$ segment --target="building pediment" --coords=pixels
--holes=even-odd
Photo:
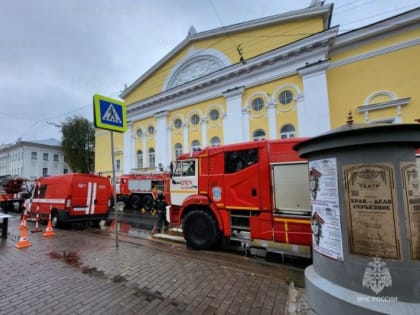
[[[248,82],[248,86],[261,84],[267,81],[273,80],[273,76],[283,76],[295,74],[298,69],[310,63],[315,63],[321,61],[319,58],[323,58],[327,57],[329,49],[333,44],[338,32],[338,26],[290,44],[285,47],[281,47],[248,60],[243,64],[241,63],[232,65],[200,77],[181,85],[172,88],[152,97],[131,104],[127,109],[127,114],[131,116],[144,112],[149,112],[153,106],[162,109],[169,110],[174,108],[165,108],[166,105],[174,106],[175,102],[187,98],[190,103],[202,101],[206,98],[210,98],[220,96],[227,86],[235,86],[235,82],[243,84]],[[195,99],[193,95],[198,95],[201,99]]]
[[[124,99],[176,55],[192,46],[196,43],[222,35],[239,33],[273,25],[307,19],[317,17],[321,17],[324,22],[323,28],[327,29],[330,24],[332,9],[333,5],[320,5],[312,6],[299,10],[292,11],[272,16],[236,24],[202,32],[196,32],[195,29],[190,29],[186,38],[163,58],[145,73],[123,91],[119,96]],[[201,69],[192,71],[193,67],[189,64],[184,64],[184,68],[180,70],[175,76],[169,76],[164,85],[164,89],[182,84],[189,81],[192,77],[195,79],[206,74],[222,69],[221,65],[226,66],[227,64],[221,59],[214,58],[214,56],[211,56],[206,59],[194,60],[190,62],[196,62]]]

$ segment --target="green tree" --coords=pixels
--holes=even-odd
[[[78,116],[74,116],[66,119],[66,120],[62,125],[62,147],[64,152],[65,160],[74,171],[77,172],[87,173],[94,170],[94,159],[95,137],[95,130],[93,124],[85,118]]]

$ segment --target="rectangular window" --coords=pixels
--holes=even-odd
[[[59,160],[59,155],[58,154],[54,154],[53,158],[54,160],[54,162],[58,162]]]
[[[31,160],[37,160],[37,152],[31,152]]]
[[[150,151],[149,154],[149,166],[150,168],[154,168],[155,166],[155,153],[154,151]]]
[[[141,151],[139,152],[137,154],[137,167],[139,168],[143,168],[143,155],[144,154],[140,153]]]
[[[42,171],[42,176],[47,176],[48,174],[48,168],[43,168]]]
[[[119,164],[121,164],[119,159],[118,159],[114,162],[116,162],[116,169],[119,170],[120,170],[121,165]]]
[[[43,159],[44,161],[48,161],[48,153],[43,153]]]
[[[43,184],[40,185],[35,188],[34,194],[34,198],[43,198],[45,197],[45,193],[47,188],[47,185]]]
[[[231,151],[225,152],[225,173],[228,174],[237,172],[254,164],[258,162],[258,153],[257,149],[250,149],[246,150]]]

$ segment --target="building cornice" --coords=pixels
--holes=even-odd
[[[377,22],[355,30],[345,33],[339,35],[336,40],[332,52],[339,52],[355,44],[359,46],[361,41],[366,41],[384,34],[391,34],[403,29],[412,28],[418,28],[420,21],[420,8],[415,9],[390,18]]]
[[[343,66],[349,64],[378,56],[384,55],[388,53],[411,47],[416,47],[414,46],[420,45],[420,38],[415,39],[393,45],[361,54],[352,56],[335,62],[332,62],[329,68],[331,69]]]
[[[185,48],[193,42],[209,38],[226,34],[232,34],[238,32],[248,31],[253,29],[291,21],[319,16],[324,17],[324,29],[328,29],[330,25],[333,5],[329,4],[327,5],[315,6],[267,17],[227,26],[207,31],[196,33],[191,33],[180,43],[145,73],[136,80],[118,96],[123,99],[127,96],[145,80],[183,49]]]
[[[144,118],[150,115],[150,111],[171,110],[190,104],[221,96],[226,89],[244,85],[247,87],[258,85],[286,76],[296,74],[298,69],[302,68],[308,63],[314,63],[324,59],[328,56],[328,52],[336,37],[339,28],[336,27],[281,47],[248,60],[247,59],[245,64],[239,63],[223,69],[163,92],[147,99],[136,102],[128,106],[127,113],[129,119],[139,119]]]
[[[0,148],[0,152],[4,152],[13,150],[25,147],[29,147],[41,149],[57,150],[61,151],[62,149],[63,148],[59,145],[51,145],[25,141],[20,141],[13,144],[8,145]]]
[[[408,98],[399,99],[390,101],[372,104],[362,105],[363,106],[358,106],[358,112],[361,113],[382,109],[388,108],[392,107],[403,106],[407,105],[410,101],[412,97],[408,97]]]

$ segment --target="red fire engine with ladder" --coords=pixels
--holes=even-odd
[[[204,150],[181,155],[171,164],[170,202],[168,214],[171,225],[182,227],[183,234],[188,247],[195,249],[212,249],[220,247],[225,241],[234,240],[247,247],[264,248],[268,251],[304,257],[311,257],[312,236],[311,227],[311,208],[307,161],[300,158],[293,149],[293,145],[305,139],[294,138],[281,140],[265,140],[205,148]]]
[[[165,195],[168,195],[169,189],[169,182],[170,178],[169,173],[165,172],[146,171],[136,174],[127,174],[120,176],[119,183],[119,191],[117,191],[117,199],[124,202],[127,207],[136,210],[141,210],[145,212],[150,212],[153,210],[154,198],[152,194],[152,190],[154,187],[158,190],[163,191]]]
[[[27,180],[21,177],[15,177],[8,175],[4,176],[0,176],[0,207],[7,211],[21,211],[24,205],[25,198],[29,195],[29,190],[27,186]]]

